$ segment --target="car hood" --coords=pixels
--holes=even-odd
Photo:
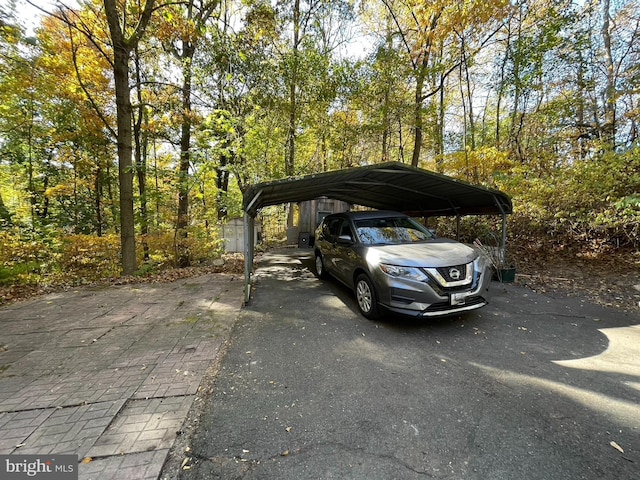
[[[381,263],[387,263],[396,265],[432,268],[465,264],[473,261],[478,255],[472,248],[456,241],[448,239],[436,239],[428,242],[396,245],[390,245],[368,246],[366,254],[367,261],[372,264]]]

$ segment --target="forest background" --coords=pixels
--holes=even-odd
[[[26,28],[24,0],[0,4],[0,272],[0,303],[19,296],[20,287],[67,285],[208,265],[224,253],[218,225],[242,214],[242,192],[257,182],[395,160],[507,192],[513,198],[514,212],[509,219],[509,250],[520,272],[532,274],[551,264],[586,272],[596,263],[619,275],[637,275],[640,268],[640,3],[636,0],[185,0],[126,0],[28,1],[31,11],[38,6],[40,19],[35,29]],[[260,215],[266,242],[277,242],[294,221],[294,209],[284,206],[264,209]],[[490,241],[496,226],[489,219],[463,218],[462,239]],[[433,224],[445,236],[454,230],[446,220]]]

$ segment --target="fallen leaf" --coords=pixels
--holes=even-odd
[[[82,459],[81,463],[86,464],[91,462],[94,460],[90,457],[86,457]]]
[[[624,451],[615,441],[611,441],[610,444],[611,446],[617,450],[622,453],[624,453]]]

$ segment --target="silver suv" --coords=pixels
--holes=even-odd
[[[324,278],[329,274],[355,291],[358,307],[364,316],[371,319],[379,318],[382,309],[417,317],[430,317],[454,314],[479,308],[487,304],[486,296],[491,278],[491,266],[472,248],[450,239],[438,238],[423,226],[404,214],[386,211],[368,211],[339,213],[326,216],[315,232],[315,266],[317,277]]]

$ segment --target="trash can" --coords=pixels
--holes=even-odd
[[[298,247],[301,248],[309,248],[311,245],[311,234],[306,232],[304,232],[299,234],[298,243]]]

